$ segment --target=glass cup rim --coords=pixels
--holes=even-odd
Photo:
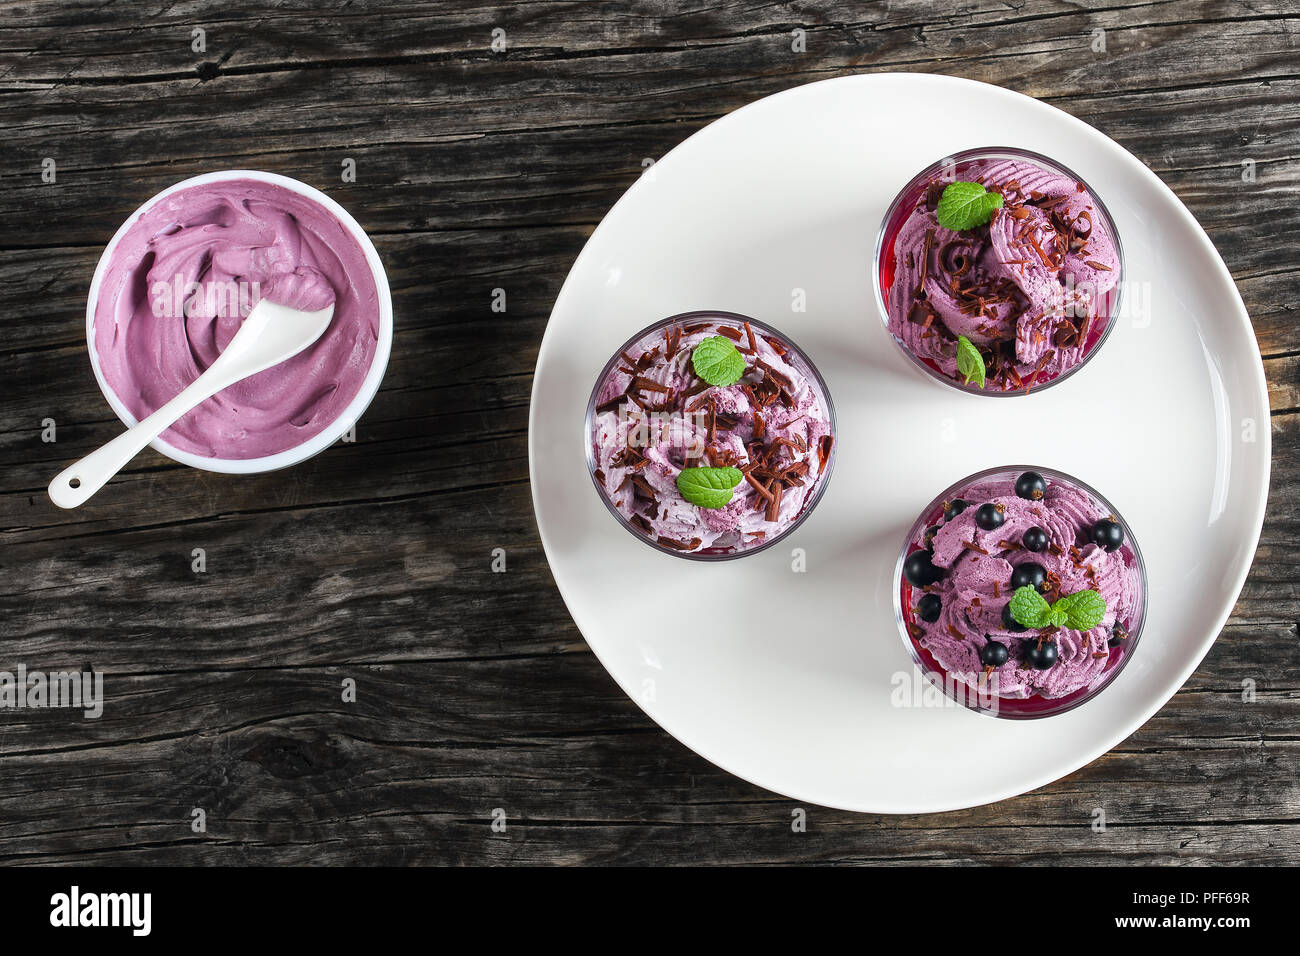
[[[1069,712],[1093,699],[1115,681],[1134,655],[1145,627],[1148,607],[1148,577],[1144,558],[1130,525],[1108,499],[1089,484],[1062,470],[1039,465],[1009,464],[983,469],[952,483],[927,503],[909,528],[897,560],[892,580],[892,597],[896,622],[901,639],[915,667],[929,683],[936,687],[950,700],[981,716],[1000,719],[1019,720],[1041,719]],[[1063,705],[1032,713],[1020,712],[1009,713],[1000,708],[993,710],[973,705],[968,698],[972,695],[955,696],[942,678],[944,671],[937,675],[921,658],[907,629],[902,599],[903,565],[918,534],[924,529],[927,516],[950,495],[971,485],[998,475],[1018,474],[1026,471],[1035,471],[1049,479],[1059,480],[1086,493],[1118,520],[1125,531],[1124,546],[1132,553],[1138,578],[1140,596],[1136,608],[1137,626],[1131,630],[1125,642],[1127,651],[1114,666],[1103,673],[1101,681],[1076,699]],[[1030,700],[1039,695],[1028,698],[1005,698],[1009,700]],[[1075,690],[1063,700],[1079,693]]]
[[[756,554],[773,546],[795,531],[813,511],[821,499],[833,473],[839,441],[834,405],[829,389],[820,371],[804,349],[786,334],[763,320],[727,310],[698,309],[674,314],[653,322],[637,332],[616,349],[598,375],[592,389],[584,419],[583,440],[589,475],[601,501],[622,527],[639,540],[658,551],[679,558],[703,562],[713,562],[733,560]],[[663,546],[631,526],[624,515],[616,508],[594,474],[597,468],[592,439],[596,403],[601,387],[623,353],[629,348],[660,329],[706,317],[742,327],[746,322],[766,333],[778,338],[801,358],[814,380],[824,403],[833,439],[827,464],[800,512],[786,529],[757,545],[745,549],[713,554],[681,551]]]
[[[971,147],[946,155],[925,167],[903,185],[888,206],[877,231],[872,278],[879,315],[886,332],[895,344],[913,364],[939,383],[967,394],[998,398],[1014,398],[1037,394],[1069,378],[1088,363],[1102,348],[1111,335],[1121,313],[1127,276],[1127,266],[1121,238],[1114,219],[1104,201],[1090,184],[1069,167],[1057,160],[1029,149],[1007,146]],[[950,163],[955,164],[967,161],[998,156],[1026,159],[1054,170],[1082,184],[1091,196],[1109,229],[1119,262],[1120,275],[1106,325],[1099,339],[1076,364],[1043,384],[1027,388],[990,391],[949,378],[933,369],[900,343],[889,329],[889,314],[880,277],[885,253],[885,236],[905,197],[913,188]]]

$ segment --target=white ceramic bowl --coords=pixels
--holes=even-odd
[[[343,412],[324,429],[298,445],[272,455],[247,459],[233,459],[202,456],[177,449],[160,437],[149,444],[160,453],[182,464],[213,472],[243,474],[266,472],[294,465],[319,453],[346,434],[370,404],[383,378],[391,351],[393,328],[392,304],[386,273],[372,242],[354,218],[335,201],[317,189],[289,177],[253,170],[223,170],[199,175],[179,182],[153,196],[126,219],[105,248],[93,276],[88,297],[86,320],[87,344],[93,370],[101,391],[118,417],[129,427],[138,423],[108,384],[102,372],[94,342],[94,320],[101,283],[116,247],[133,223],[163,198],[184,189],[215,182],[248,179],[274,184],[314,200],[339,220],[355,239],[364,253],[375,283],[379,308],[379,326],[375,352],[368,372],[356,396]]]

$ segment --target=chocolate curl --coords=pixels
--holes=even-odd
[[[778,520],[784,491],[784,485],[778,481],[773,484],[771,496],[771,500],[768,505],[765,517],[767,521],[774,522]]]

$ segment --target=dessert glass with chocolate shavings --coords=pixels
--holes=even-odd
[[[598,376],[588,404],[584,435],[589,469],[595,488],[612,515],[630,532],[663,553],[699,560],[724,560],[757,553],[787,536],[811,514],[826,488],[835,460],[834,408],[825,382],[805,352],[786,336],[756,319],[725,311],[696,311],[667,317],[638,332],[618,349]]]
[[[984,395],[1024,395],[1064,381],[1096,355],[1116,324],[1123,282],[1123,252],[1116,226],[1101,199],[1077,174],[1055,160],[1027,150],[1003,147],[962,150],[923,169],[902,189],[887,210],[878,235],[874,275],[881,320],[905,354],[932,379],[959,390]],[[941,224],[939,205],[955,182],[966,196],[948,196],[945,222],[967,226],[956,230]],[[973,208],[983,209],[980,225],[960,220]],[[980,205],[982,191],[991,195],[987,206]]]
[[[1039,718],[1064,713],[1086,702],[1112,683],[1136,651],[1146,613],[1147,576],[1141,553],[1129,527],[1111,504],[1090,486],[1060,471],[1036,466],[1005,466],[975,473],[948,487],[922,510],[905,539],[894,573],[895,613],[903,643],[922,674],[950,700],[984,714],[1013,719]],[[1025,624],[1024,604],[1043,617]],[[1060,617],[1048,621],[1048,608],[1060,610]],[[1021,588],[1020,604],[1011,604]]]

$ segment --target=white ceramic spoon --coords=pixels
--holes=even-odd
[[[251,310],[238,331],[211,366],[176,396],[136,425],[58,474],[48,486],[50,499],[59,507],[70,509],[82,505],[149,443],[192,408],[228,386],[286,360],[314,343],[330,324],[334,310],[333,304],[322,310],[306,312],[262,299]]]

